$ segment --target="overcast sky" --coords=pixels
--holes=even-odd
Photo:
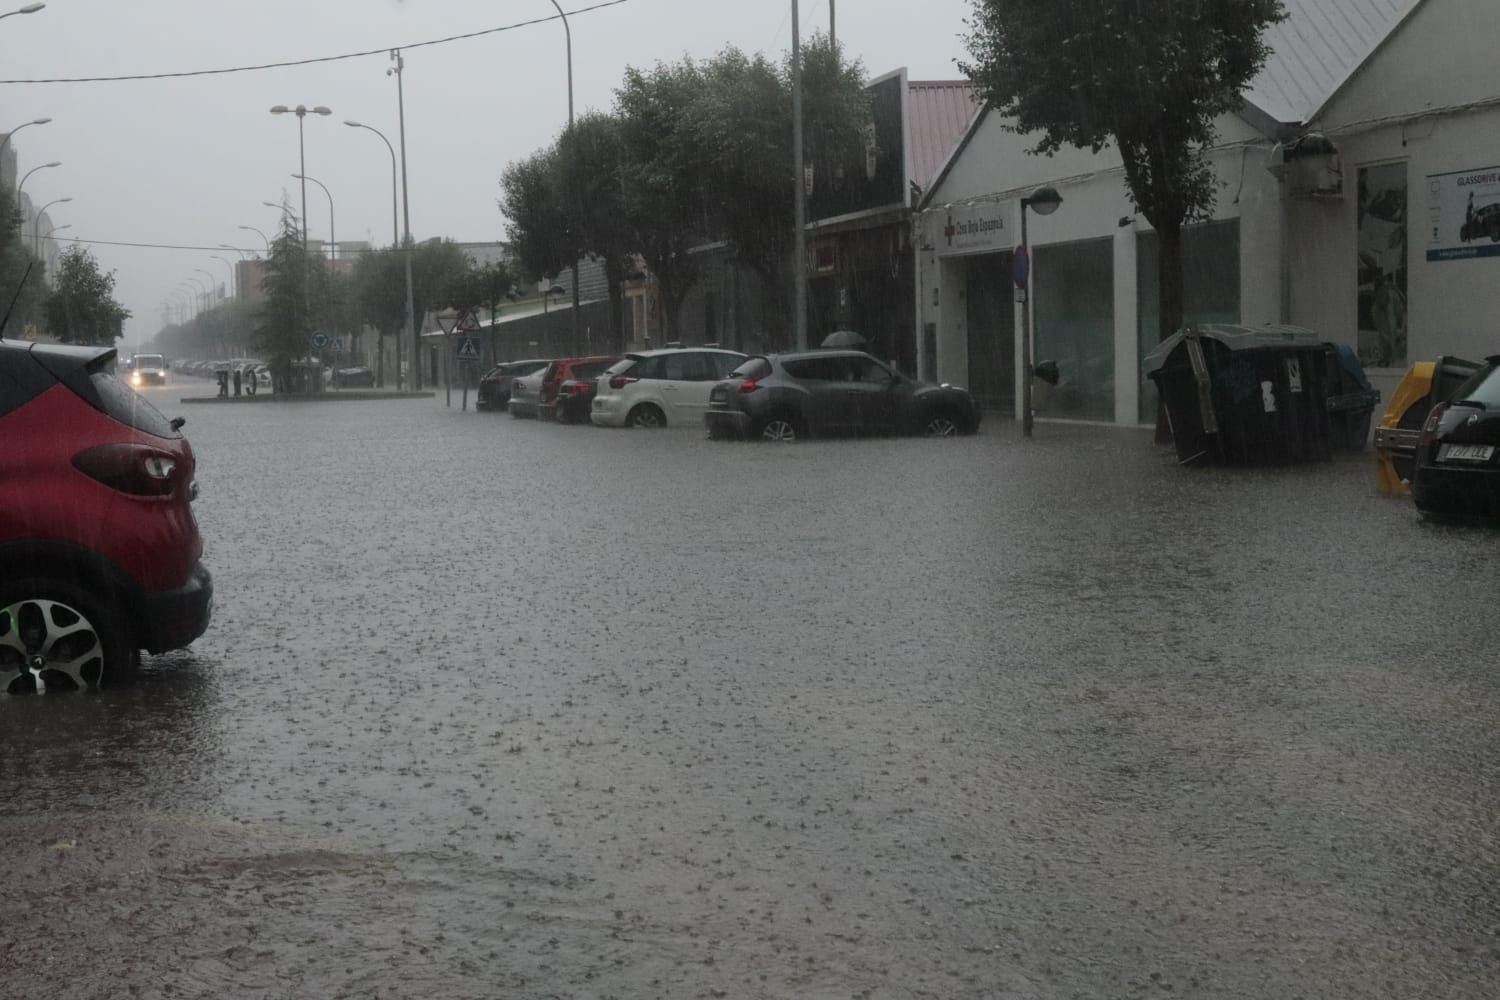
[[[342,125],[347,118],[367,122],[398,142],[396,89],[382,54],[319,65],[182,79],[123,82],[0,85],[0,132],[39,115],[55,119],[15,137],[20,172],[55,159],[63,166],[35,173],[25,188],[39,205],[66,195],[74,201],[51,208],[53,224],[73,227],[61,235],[93,240],[262,249],[260,237],[236,227],[249,224],[271,234],[280,214],[261,202],[299,199],[297,119],[267,113],[272,104],[327,105],[334,115],[306,120],[307,173],[325,183],[335,198],[337,237],[390,243],[390,157],[377,135]],[[140,0],[49,0],[44,11],[0,20],[0,80],[66,78],[211,69],[319,57],[420,42],[556,14],[547,0]],[[566,60],[562,25],[554,21],[406,53],[407,136],[413,235],[479,242],[504,238],[503,220],[496,206],[499,175],[506,164],[548,142],[566,122]],[[626,66],[710,55],[727,45],[777,54],[790,46],[790,0],[627,0],[617,6],[573,16],[576,108],[606,108]],[[838,0],[839,39],[873,77],[905,65],[914,79],[954,78],[969,0]],[[160,328],[163,302],[198,267],[226,282],[226,266],[203,252],[92,245],[104,268],[117,271],[117,296],[135,315],[127,325],[126,347],[140,344]],[[328,203],[320,190],[308,186],[312,238],[328,236]],[[803,35],[827,30],[827,0],[802,0]],[[570,13],[598,0],[561,0]],[[0,13],[22,6],[26,0],[0,0]]]

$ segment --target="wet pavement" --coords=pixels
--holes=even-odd
[[[611,431],[514,421],[429,400],[179,409],[174,386],[151,395],[188,419],[203,491],[197,507],[218,592],[215,624],[192,651],[148,659],[140,677],[81,694],[1,698],[0,997],[748,998],[1493,997],[1500,979],[1500,672],[1494,628],[1500,533],[1423,524],[1407,503],[1377,497],[1368,458],[1278,472],[1184,471],[1143,433],[1042,424],[1030,443],[1004,422],[969,440],[712,444],[693,431]]]

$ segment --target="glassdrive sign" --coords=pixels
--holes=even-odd
[[[1007,234],[1005,223],[1006,205],[1002,204],[989,205],[950,209],[944,216],[945,221],[938,236],[937,248],[940,253],[948,253],[981,250],[998,250],[1008,248],[1013,242]]]
[[[1500,256],[1500,166],[1482,168],[1427,176],[1426,258],[1429,262]]]

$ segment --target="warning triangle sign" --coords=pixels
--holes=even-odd
[[[477,340],[470,337],[464,337],[460,341],[457,351],[457,357],[458,361],[475,362],[480,361],[480,352]]]

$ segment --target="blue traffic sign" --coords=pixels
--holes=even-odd
[[[1028,286],[1029,266],[1029,257],[1025,247],[1017,247],[1013,256],[1013,279],[1017,288],[1024,289]]]
[[[477,338],[465,336],[459,339],[456,354],[458,360],[462,362],[478,362],[482,356]]]

